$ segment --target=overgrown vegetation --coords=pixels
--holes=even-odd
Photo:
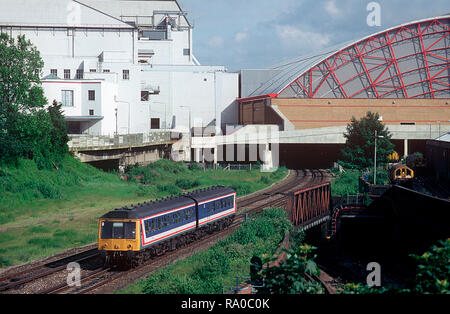
[[[263,269],[260,273],[261,280],[263,283],[263,287],[258,289],[258,293],[271,294],[324,294],[324,289],[320,283],[309,280],[307,276],[320,276],[320,271],[315,262],[314,261],[317,255],[313,254],[315,247],[305,244],[295,247],[294,249],[286,250],[287,256],[286,260],[278,266],[270,266]],[[271,259],[267,259],[267,264]]]
[[[242,195],[268,186],[261,181],[261,177],[267,177],[270,183],[287,175],[287,169],[282,169],[274,173],[262,173],[257,170],[250,171],[191,170],[183,164],[165,160],[161,160],[146,167],[133,168],[137,175],[142,170],[146,175],[147,184],[139,184],[135,178],[128,182],[121,180],[117,174],[106,173],[91,166],[84,164],[66,154],[57,169],[39,169],[35,161],[27,159],[19,159],[16,165],[0,165],[0,257],[0,267],[19,263],[50,255],[67,248],[96,242],[98,222],[98,218],[105,213],[116,208],[180,193],[184,190],[196,189],[215,185],[238,186],[243,185],[249,189],[237,191]],[[56,231],[73,235],[73,237],[62,237]]]
[[[219,241],[207,250],[195,254],[190,257],[163,268],[153,273],[147,278],[124,289],[119,293],[175,294],[218,294],[231,290],[235,283],[237,276],[246,278],[249,274],[249,262],[252,256],[271,255],[275,252],[286,231],[293,228],[286,217],[286,212],[281,209],[265,209],[261,215],[245,222],[236,232],[224,239]]]
[[[342,196],[342,197],[348,194],[359,194],[359,181],[360,171],[355,169],[345,169],[342,173],[335,171],[336,178],[331,181],[331,190],[333,195]]]

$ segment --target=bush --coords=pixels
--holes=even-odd
[[[437,245],[433,245],[429,250],[420,256],[411,254],[411,257],[417,261],[417,272],[415,280],[416,284],[414,291],[418,293],[449,294],[450,292],[450,262],[449,264],[450,256],[450,239],[439,241]]]
[[[156,190],[154,186],[148,186],[140,185],[135,193],[135,194],[140,197],[154,197],[156,194]]]
[[[283,294],[324,294],[324,289],[320,283],[307,280],[306,274],[318,276],[320,272],[314,261],[315,255],[311,255],[315,248],[307,245],[297,247],[296,249],[287,251],[287,260],[278,266],[264,268],[260,273],[261,280],[265,283],[262,288],[258,288],[258,292],[264,293]],[[268,263],[270,260],[266,260]]]
[[[199,171],[204,169],[201,166],[194,162],[192,162],[188,165],[188,169],[192,171]]]
[[[357,170],[345,169],[344,173],[340,173],[338,177],[331,182],[331,193],[334,195],[344,196],[348,194],[359,194],[359,180],[360,172]]]
[[[233,183],[231,186],[231,188],[237,192],[237,195],[238,197],[244,195],[252,193],[253,189],[252,184],[244,181],[245,182],[241,182]]]
[[[177,195],[182,193],[182,190],[177,186],[173,184],[157,184],[157,188],[159,192],[163,192],[164,194],[171,195]]]
[[[200,181],[198,179],[180,178],[182,179],[177,179],[175,184],[179,187],[186,190],[197,187],[200,185]]]

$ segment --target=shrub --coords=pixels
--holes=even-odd
[[[271,181],[268,177],[264,176],[262,176],[259,181],[264,184],[270,184],[271,182]]]
[[[320,272],[314,261],[315,255],[311,255],[315,248],[307,245],[297,247],[296,249],[286,251],[288,252],[286,261],[282,263],[278,266],[268,267],[264,269],[260,272],[261,279],[264,283],[264,287],[258,289],[258,292],[264,293],[283,294],[301,294],[324,293],[324,290],[320,283],[315,282],[311,282],[307,280],[306,274],[318,276]],[[266,260],[268,263],[270,260]]]
[[[433,245],[429,250],[420,256],[416,255],[409,255],[418,262],[417,268],[415,292],[419,293],[423,293],[446,294],[450,293],[450,262],[449,264],[450,257],[450,239],[439,241],[437,245]]]
[[[150,186],[140,185],[135,193],[135,194],[140,197],[154,197],[156,194],[156,190],[154,186]]]
[[[359,178],[360,172],[357,170],[346,169],[344,172],[339,175],[336,179],[332,180],[331,185],[331,191],[333,195],[344,196],[348,194],[357,194],[359,191]]]
[[[231,188],[237,192],[237,196],[241,196],[244,195],[249,194],[253,191],[252,184],[244,181],[245,182],[241,182],[233,183],[231,186]]]
[[[192,163],[189,163],[188,168],[189,170],[194,171],[199,171],[204,169],[201,166],[194,162],[190,162]]]
[[[180,178],[182,179],[177,179],[175,184],[179,187],[186,190],[189,189],[197,187],[200,185],[200,181],[198,179]]]
[[[177,195],[182,193],[181,189],[177,186],[173,184],[157,184],[157,187],[158,191],[168,195]]]

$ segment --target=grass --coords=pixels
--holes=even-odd
[[[131,175],[144,174],[143,182],[133,179],[129,182],[122,181],[117,174],[104,172],[67,156],[58,170],[38,170],[33,161],[22,159],[17,167],[0,167],[0,267],[19,264],[54,254],[65,249],[96,242],[97,237],[98,217],[113,209],[191,190],[214,185],[224,185],[236,188],[239,196],[261,189],[282,178],[288,173],[284,167],[273,173],[262,173],[257,170],[247,171],[199,170],[195,167],[191,170],[182,164],[165,160],[161,160],[146,167],[134,167],[130,171]]]
[[[273,255],[287,230],[293,229],[286,216],[286,212],[282,209],[265,209],[261,215],[244,223],[236,232],[224,239],[218,241],[208,249],[160,269],[149,276],[117,292],[127,294],[219,294],[224,291],[228,291],[235,285],[236,277],[248,277],[251,256]]]

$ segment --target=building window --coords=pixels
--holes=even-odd
[[[97,70],[95,69],[90,69],[90,72],[93,73],[97,72]]]
[[[50,71],[51,75],[57,76],[58,74],[58,70],[56,69],[51,69]]]
[[[110,69],[104,69],[103,72],[106,73],[110,73]]]
[[[70,69],[64,69],[64,79],[69,79],[71,78]]]
[[[74,106],[73,101],[73,90],[62,90],[62,102],[61,100],[62,106],[68,107],[72,107]]]
[[[123,70],[123,80],[129,80],[130,78],[130,74],[129,70]]]
[[[149,91],[141,91],[141,101],[149,101],[149,93],[150,95]]]
[[[89,90],[88,93],[88,100],[91,101],[95,101],[95,90]]]
[[[93,109],[89,109],[89,114],[90,116],[94,116],[94,110]]]
[[[183,49],[183,55],[185,56],[189,56],[190,54],[190,49]]]
[[[160,129],[160,118],[151,118],[150,124],[150,128],[153,129]]]
[[[84,78],[84,70],[82,69],[77,69],[76,75],[76,79],[79,79],[80,80]]]

